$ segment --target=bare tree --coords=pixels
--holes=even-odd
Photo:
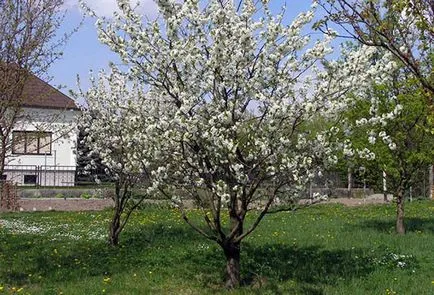
[[[327,33],[331,24],[337,25],[341,37],[354,39],[365,45],[380,47],[389,51],[405,65],[431,96],[430,103],[433,104],[434,90],[434,78],[431,59],[434,51],[434,1],[428,0],[394,1],[386,0],[321,0],[320,4],[327,13],[324,19],[317,22],[315,27],[322,31]]]
[[[0,0],[0,175],[3,175],[8,156],[12,148],[11,134],[15,124],[22,118],[23,92],[26,84],[34,75],[38,77],[45,76],[51,64],[62,56],[61,49],[69,38],[79,27],[61,36],[56,36],[65,15],[63,8],[63,0]]]

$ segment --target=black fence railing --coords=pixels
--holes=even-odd
[[[14,182],[18,185],[29,186],[74,186],[75,182],[76,166],[68,166],[28,165],[9,165],[5,167],[4,173],[6,180]]]

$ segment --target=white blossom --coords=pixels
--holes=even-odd
[[[115,171],[121,169],[130,173],[149,172],[151,179],[148,193],[160,188],[169,194],[173,193],[192,197],[218,215],[220,206],[234,207],[245,206],[240,212],[245,215],[257,199],[263,198],[263,192],[275,188],[268,201],[272,202],[275,197],[291,199],[294,191],[303,190],[312,178],[320,173],[322,166],[337,163],[337,146],[344,146],[331,139],[339,130],[322,126],[315,128],[306,128],[320,116],[335,119],[341,111],[351,107],[353,98],[348,96],[349,91],[366,98],[366,92],[378,77],[388,80],[387,73],[395,66],[387,53],[373,66],[370,59],[379,52],[371,47],[345,51],[346,60],[342,63],[330,60],[332,37],[326,36],[312,41],[303,29],[314,17],[315,4],[309,12],[299,14],[289,25],[283,25],[284,12],[274,16],[265,0],[258,4],[252,0],[243,1],[239,10],[232,1],[211,0],[205,7],[196,0],[180,1],[158,0],[160,19],[153,21],[144,20],[125,1],[121,2],[122,13],[110,21],[103,19],[97,23],[100,41],[118,53],[128,70],[125,75],[116,70],[109,76],[102,75],[88,94],[91,99],[90,108],[102,119],[90,126],[91,138],[96,142],[93,147],[103,159],[104,163]],[[366,158],[376,157],[369,150],[355,151],[350,144],[344,144],[348,156],[357,153]],[[371,118],[365,118],[360,124],[367,124]],[[261,17],[258,17],[257,6],[261,6]],[[148,91],[144,95],[144,84]],[[202,202],[205,195],[208,202]],[[93,112],[89,111],[89,121]]]

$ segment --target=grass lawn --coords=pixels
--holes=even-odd
[[[406,222],[409,233],[405,236],[394,235],[394,205],[376,205],[354,208],[348,208],[341,205],[327,205],[315,206],[293,213],[281,213],[267,216],[256,231],[244,241],[242,248],[242,275],[247,285],[233,292],[222,290],[224,259],[222,251],[210,241],[204,239],[184,224],[175,210],[150,207],[135,213],[121,238],[122,248],[110,250],[104,242],[110,211],[85,213],[63,213],[57,212],[1,214],[0,219],[0,294],[213,294],[217,293],[256,294],[434,294],[434,201],[406,203]]]

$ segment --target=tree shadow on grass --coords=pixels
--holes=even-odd
[[[176,254],[177,247],[187,250],[189,245],[203,239],[197,233],[184,226],[170,226],[158,224],[139,227],[133,231],[123,233],[119,248],[109,247],[105,240],[57,240],[53,241],[47,240],[45,236],[24,235],[8,244],[6,249],[0,249],[5,256],[3,260],[8,267],[0,270],[0,280],[14,285],[19,285],[30,283],[29,274],[33,275],[32,280],[40,276],[52,282],[72,281],[91,276],[107,276],[128,271],[134,268],[140,268],[149,269],[159,267],[168,267],[175,262],[170,260],[176,257],[183,257]],[[175,251],[168,260],[165,254],[170,254],[170,251]],[[166,251],[171,245],[175,250]],[[149,255],[154,252],[155,256]]]
[[[371,258],[362,249],[342,250],[325,250],[317,246],[301,247],[269,244],[261,247],[253,247],[249,245],[245,245],[244,249],[248,258],[245,265],[251,274],[258,273],[279,280],[285,280],[292,279],[308,283],[333,283],[337,280],[363,276],[369,273],[373,270],[373,265],[369,262]]]
[[[405,217],[404,221],[407,232],[429,232],[434,233],[434,218]],[[355,226],[364,228],[371,229],[381,232],[394,233],[395,229],[396,219],[390,219],[386,220],[384,219],[372,219],[368,220],[365,220]]]
[[[368,249],[334,250],[325,250],[318,246],[302,247],[274,244],[270,244],[258,246],[245,242],[242,246],[241,268],[243,283],[244,286],[250,288],[249,292],[259,291],[263,288],[276,294],[323,294],[324,285],[334,285],[343,280],[347,280],[356,277],[366,276],[374,270],[376,266],[372,263],[373,259]],[[206,259],[220,259],[220,268],[225,264],[223,255],[220,256],[210,253]],[[281,284],[285,285],[286,281],[287,289],[282,290]]]
[[[122,237],[120,248],[111,248],[103,241],[70,241],[49,241],[40,236],[36,242],[34,236],[25,236],[8,247],[6,255],[10,255],[12,265],[9,271],[0,271],[0,279],[5,283],[20,285],[37,282],[29,280],[28,274],[33,274],[32,278],[42,276],[44,283],[53,284],[66,281],[75,282],[90,277],[110,276],[129,272],[136,269],[153,270],[190,281],[197,286],[211,287],[213,283],[216,289],[222,288],[225,260],[222,250],[214,244],[206,240],[186,225],[173,226],[158,224],[143,226],[132,231],[126,231]],[[372,271],[374,267],[370,262],[369,251],[363,249],[341,250],[325,250],[316,246],[307,247],[273,244],[257,246],[246,241],[242,246],[242,275],[245,285],[259,292],[263,288],[261,278],[266,278],[265,288],[275,294],[282,292],[278,284],[285,281],[294,281],[298,284],[296,289],[288,289],[304,294],[322,294],[324,285],[335,285],[338,281],[366,275]],[[25,246],[31,238],[36,249],[29,249]],[[13,254],[26,260],[26,262],[15,260]]]

